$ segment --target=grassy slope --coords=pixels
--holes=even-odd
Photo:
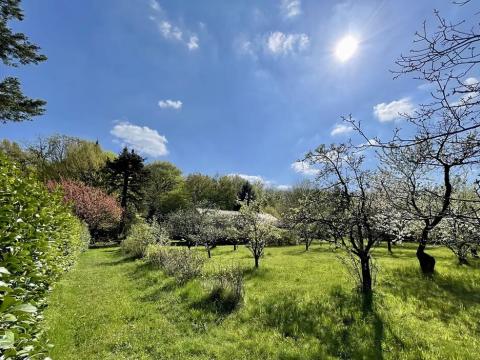
[[[245,248],[233,253],[231,246],[214,249],[212,261],[206,266],[211,270],[219,263],[240,262],[246,269],[246,304],[234,313],[220,313],[208,304],[208,295],[198,280],[179,287],[159,271],[151,269],[141,261],[124,260],[116,249],[91,250],[83,255],[78,266],[61,281],[52,294],[46,316],[50,338],[55,345],[51,354],[53,359],[298,359],[351,358],[420,359],[478,359],[480,352],[480,268],[457,267],[448,250],[438,249],[431,251],[437,257],[438,273],[433,280],[419,277],[413,249],[396,247],[394,257],[387,255],[385,249],[376,250],[380,269],[373,308],[366,308],[352,290],[352,282],[337,259],[328,248],[314,245],[308,254],[301,247],[269,248],[258,272],[250,271],[253,262]]]

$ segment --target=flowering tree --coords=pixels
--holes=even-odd
[[[47,185],[51,189],[59,187],[63,190],[64,196],[64,201],[72,204],[74,212],[78,217],[86,222],[92,234],[98,236],[99,232],[112,230],[118,226],[122,217],[122,210],[116,198],[107,194],[99,188],[92,187],[78,181],[66,180],[62,180],[58,182],[49,181]]]

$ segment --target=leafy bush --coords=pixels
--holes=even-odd
[[[155,244],[165,245],[169,243],[168,232],[160,226],[158,222],[154,219],[150,222],[147,222],[142,219],[137,219],[137,221],[132,225],[126,238],[121,245],[123,252],[127,255],[136,258],[144,257],[148,245]]]
[[[200,275],[205,261],[205,257],[195,251],[192,251],[185,248],[171,248],[159,245],[151,245],[147,247],[146,256],[147,261],[156,267],[160,268],[167,274],[174,277],[178,284],[182,284]]]
[[[91,232],[95,236],[102,231],[109,231],[116,228],[120,223],[122,216],[122,210],[116,198],[109,195],[100,189],[86,185],[82,182],[70,180],[63,180],[58,182],[49,181],[47,185],[50,189],[54,189],[58,187],[62,189],[64,196],[64,201],[73,205],[73,210],[78,217],[87,223]]]
[[[227,311],[232,311],[242,302],[244,294],[244,281],[242,269],[237,265],[219,267],[213,274],[208,274],[205,278],[205,285],[210,291],[210,300],[214,302],[220,310]]]
[[[43,337],[41,327],[42,311],[45,306],[45,295],[56,279],[74,263],[80,252],[88,246],[89,236],[87,227],[69,212],[69,208],[63,203],[61,195],[57,192],[51,193],[38,181],[34,175],[27,172],[21,172],[17,166],[0,154],[0,333],[0,347],[1,359],[43,357],[46,352],[46,341]]]

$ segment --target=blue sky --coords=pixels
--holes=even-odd
[[[273,0],[268,1],[182,0],[87,0],[77,1],[43,0],[22,2],[27,18],[15,28],[27,33],[49,58],[46,63],[6,71],[21,78],[26,94],[48,100],[46,115],[29,122],[0,125],[0,137],[26,143],[39,135],[59,133],[100,141],[103,147],[118,152],[123,144],[135,145],[149,161],[157,159],[172,161],[186,173],[229,174],[235,173],[261,177],[271,186],[293,185],[304,175],[299,167],[291,165],[306,152],[321,143],[341,142],[353,135],[348,127],[341,127],[341,116],[351,114],[362,122],[372,136],[385,136],[399,122],[397,113],[410,111],[429,96],[420,82],[406,78],[393,81],[388,70],[394,68],[394,59],[411,47],[414,33],[425,19],[433,26],[433,8],[439,9],[442,15],[453,20],[469,15],[468,10],[454,5],[448,0],[360,1]],[[335,55],[336,44],[348,34],[359,40],[358,51],[347,61],[341,62]]]

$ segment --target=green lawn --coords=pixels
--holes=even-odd
[[[141,260],[134,261],[123,258],[116,248],[91,250],[83,254],[78,265],[56,287],[50,297],[46,317],[49,338],[54,345],[51,355],[52,359],[222,359],[235,360],[360,358],[369,359],[480,359],[480,266],[460,267],[446,249],[431,250],[437,259],[437,273],[432,280],[419,275],[413,247],[394,248],[395,256],[388,256],[385,249],[377,249],[375,253],[379,269],[373,307],[364,306],[353,290],[353,282],[345,272],[343,266],[327,246],[314,245],[307,254],[302,247],[268,248],[258,271],[252,271],[253,261],[244,247],[234,253],[231,246],[213,249],[213,258],[207,264],[207,272],[220,262],[239,263],[245,268],[246,296],[244,305],[231,313],[223,313],[208,305],[208,294],[198,279],[180,287],[160,271],[152,269]]]

